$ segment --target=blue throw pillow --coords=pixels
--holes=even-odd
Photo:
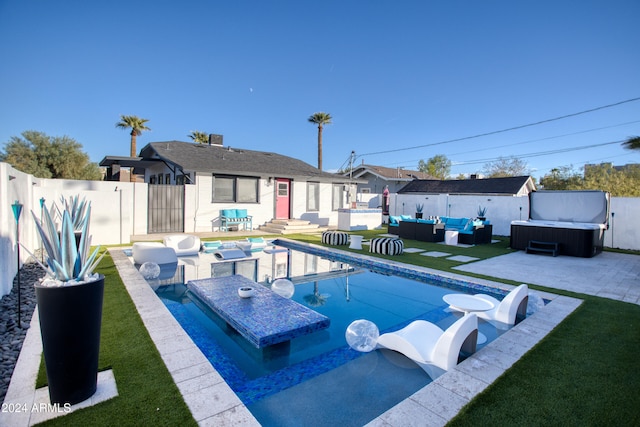
[[[409,215],[402,215],[400,216],[401,220],[408,220],[413,218]]]
[[[389,217],[390,223],[390,225],[398,225],[399,221],[400,221],[400,217],[396,216],[391,216]]]
[[[247,209],[236,209],[236,217],[239,218],[245,218],[248,216]]]

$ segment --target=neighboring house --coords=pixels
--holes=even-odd
[[[349,171],[343,173],[344,176],[359,180],[365,180],[366,183],[357,184],[357,193],[363,193],[382,194],[387,185],[390,193],[395,193],[402,188],[409,182],[415,179],[433,179],[435,178],[423,172],[398,168],[391,168],[372,165],[362,164]]]
[[[198,144],[176,141],[150,143],[141,150],[139,158],[105,157],[99,165],[108,167],[107,177],[114,176],[113,170],[122,167],[133,168],[135,173],[144,175],[144,181],[150,185],[150,207],[153,187],[184,185],[185,197],[195,191],[195,207],[184,202],[185,228],[195,231],[207,231],[218,230],[220,226],[219,215],[221,209],[235,208],[246,209],[253,218],[254,229],[272,220],[303,219],[322,226],[337,225],[337,210],[346,206],[349,180],[340,175],[324,172],[302,161],[276,153],[249,150],[222,145],[221,137],[218,144]],[[169,187],[160,190],[172,191]],[[188,224],[192,219],[193,227]]]
[[[528,176],[513,177],[457,180],[414,180],[408,183],[395,194],[391,194],[390,207],[390,215],[415,215],[417,205],[423,205],[423,217],[436,216],[465,217],[472,218],[478,216],[478,207],[486,208],[486,215],[493,225],[494,234],[509,235],[510,221],[520,219],[527,219],[529,215],[529,193],[536,190],[535,184],[532,177]]]

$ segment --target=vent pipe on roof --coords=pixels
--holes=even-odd
[[[223,144],[223,135],[211,134],[209,134],[209,145],[215,145],[222,146]]]

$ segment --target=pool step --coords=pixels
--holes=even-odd
[[[269,222],[259,227],[259,230],[271,233],[282,234],[305,233],[319,233],[326,229],[325,227],[321,227],[317,224],[314,224],[307,220],[295,219],[286,219],[282,220],[274,219]]]
[[[555,257],[559,254],[559,243],[555,242],[547,242],[530,240],[528,245],[526,249],[525,248],[526,253],[535,254],[549,254]]]

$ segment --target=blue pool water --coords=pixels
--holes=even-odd
[[[330,318],[332,323],[328,329],[293,339],[289,344],[260,350],[255,348],[189,293],[183,284],[162,284],[155,290],[171,312],[213,365],[262,425],[363,425],[431,382],[431,378],[418,366],[403,356],[388,350],[360,353],[348,348],[344,334],[349,324],[358,318],[373,321],[382,333],[400,328],[416,319],[428,320],[445,329],[461,315],[449,312],[442,298],[447,293],[489,291],[466,283],[430,276],[399,265],[389,265],[379,261],[362,260],[356,255],[342,253],[338,255],[320,247],[310,247],[292,241],[279,241],[279,245],[292,247],[289,251],[253,254],[254,262],[250,266],[245,259],[222,267],[215,262],[207,269],[214,275],[242,274],[269,287],[269,282],[279,277],[288,277],[295,283],[295,292],[292,299]],[[500,332],[488,323],[481,322],[480,329],[491,342]]]

